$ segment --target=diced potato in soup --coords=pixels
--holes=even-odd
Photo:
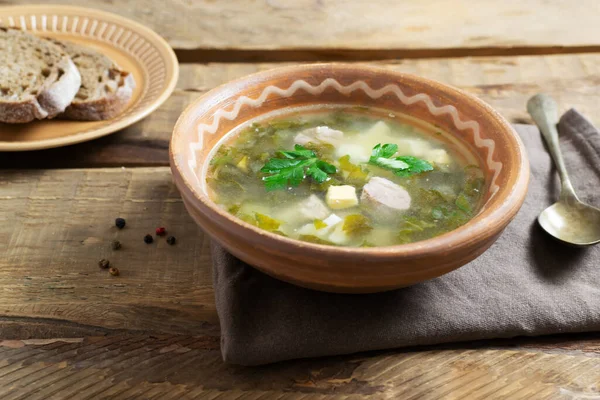
[[[414,139],[403,139],[398,141],[397,143],[399,147],[399,154],[412,156],[419,157],[423,157],[429,153],[432,145],[425,140],[412,138]]]
[[[307,198],[292,204],[287,207],[276,210],[274,216],[288,223],[297,224],[310,221],[317,219],[324,219],[329,216],[330,210],[320,197],[314,194],[312,194]]]
[[[343,209],[353,207],[358,205],[358,199],[356,193],[356,188],[350,185],[337,186],[331,185],[328,188],[326,196],[326,201],[328,205],[331,209]]]
[[[420,121],[384,110],[346,107],[332,109],[324,107],[321,111],[299,111],[245,125],[233,130],[213,154],[206,178],[211,198],[222,207],[245,222],[279,235],[324,245],[363,247],[398,245],[427,239],[455,229],[469,221],[478,211],[486,187],[480,161],[465,145],[451,135]]]
[[[376,122],[365,132],[367,136],[378,138],[383,138],[388,137],[392,134],[392,130],[391,129],[387,123],[381,120]]]
[[[442,149],[435,149],[428,152],[425,157],[428,161],[433,162],[437,164],[450,164],[452,161],[449,154],[448,154],[446,150]]]
[[[364,146],[357,144],[341,144],[335,148],[335,152],[334,156],[338,159],[348,155],[349,161],[355,164],[367,163],[370,157],[371,150]]]

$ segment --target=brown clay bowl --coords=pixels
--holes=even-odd
[[[215,88],[192,103],[181,115],[174,129],[170,150],[171,169],[187,210],[203,230],[235,256],[273,277],[305,287],[331,292],[364,293],[384,291],[402,287],[440,276],[464,265],[484,252],[499,236],[518,211],[525,198],[529,176],[529,165],[523,144],[506,120],[488,105],[476,98],[459,90],[428,79],[384,69],[360,65],[330,64],[317,64],[285,67],[250,75]],[[204,176],[210,152],[224,135],[244,122],[262,115],[289,107],[306,106],[312,104],[343,104],[377,107],[412,116],[438,126],[466,143],[482,160],[487,187],[482,207],[472,220],[455,230],[431,239],[404,245],[369,248],[344,248],[307,243],[287,238],[261,230],[232,216],[217,206],[208,196]]]

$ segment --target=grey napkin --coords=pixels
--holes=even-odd
[[[531,164],[531,183],[526,201],[517,216],[494,245],[475,261],[447,275],[410,287],[390,292],[367,295],[331,294],[303,289],[274,279],[263,274],[230,255],[218,245],[213,245],[215,295],[221,328],[221,348],[224,361],[245,365],[257,365],[289,359],[352,353],[362,351],[470,340],[600,330],[600,245],[579,249],[561,244],[544,233],[535,221],[538,213],[557,199],[560,185],[556,173],[536,127],[517,124],[516,128],[527,148]],[[561,145],[572,180],[582,200],[600,206],[600,134],[583,116],[571,109],[560,120]]]

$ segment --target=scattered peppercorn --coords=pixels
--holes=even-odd
[[[109,274],[113,276],[118,276],[119,274],[119,270],[115,267],[110,267],[109,270]]]
[[[114,250],[118,250],[122,247],[121,242],[117,240],[113,240],[111,244],[112,249]]]
[[[160,228],[156,228],[156,235],[159,236],[164,236],[166,233],[166,229],[163,227],[158,227]]]
[[[173,236],[169,236],[168,238],[167,236],[166,242],[170,245],[174,245],[176,242],[176,238]]]
[[[151,244],[153,242],[153,238],[152,235],[148,234],[144,237],[144,242],[148,244]]]
[[[106,259],[101,259],[98,264],[100,268],[106,269],[107,268],[110,266],[110,261]]]
[[[126,223],[125,219],[121,218],[116,218],[115,223],[116,227],[119,229],[123,229],[125,227]]]

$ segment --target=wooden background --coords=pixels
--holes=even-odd
[[[526,99],[542,90],[557,98],[562,111],[573,106],[600,123],[600,3],[596,0],[466,1],[433,0],[416,2],[317,0],[214,1],[182,0],[92,0],[86,5],[118,13],[146,24],[167,38],[183,64],[177,88],[171,98],[151,116],[118,134],[66,148],[24,153],[0,153],[0,399],[98,398],[177,399],[276,399],[542,398],[587,399],[600,398],[600,334],[591,334],[481,342],[296,361],[256,368],[229,366],[220,361],[218,324],[212,291],[208,240],[187,215],[169,174],[167,149],[172,127],[181,110],[196,97],[229,79],[292,62],[323,61],[367,62],[421,75],[463,88],[491,104],[513,122],[530,122],[525,110]],[[141,238],[158,226],[166,226],[179,240],[172,248],[161,239],[148,247]],[[122,272],[116,279],[97,267],[98,259],[108,257]],[[127,228],[119,232],[113,225],[116,215],[127,218]],[[116,253],[109,248],[112,239],[119,239],[124,247]],[[25,1],[0,0],[0,5],[21,4]],[[81,2],[53,0],[41,3],[77,4]]]

